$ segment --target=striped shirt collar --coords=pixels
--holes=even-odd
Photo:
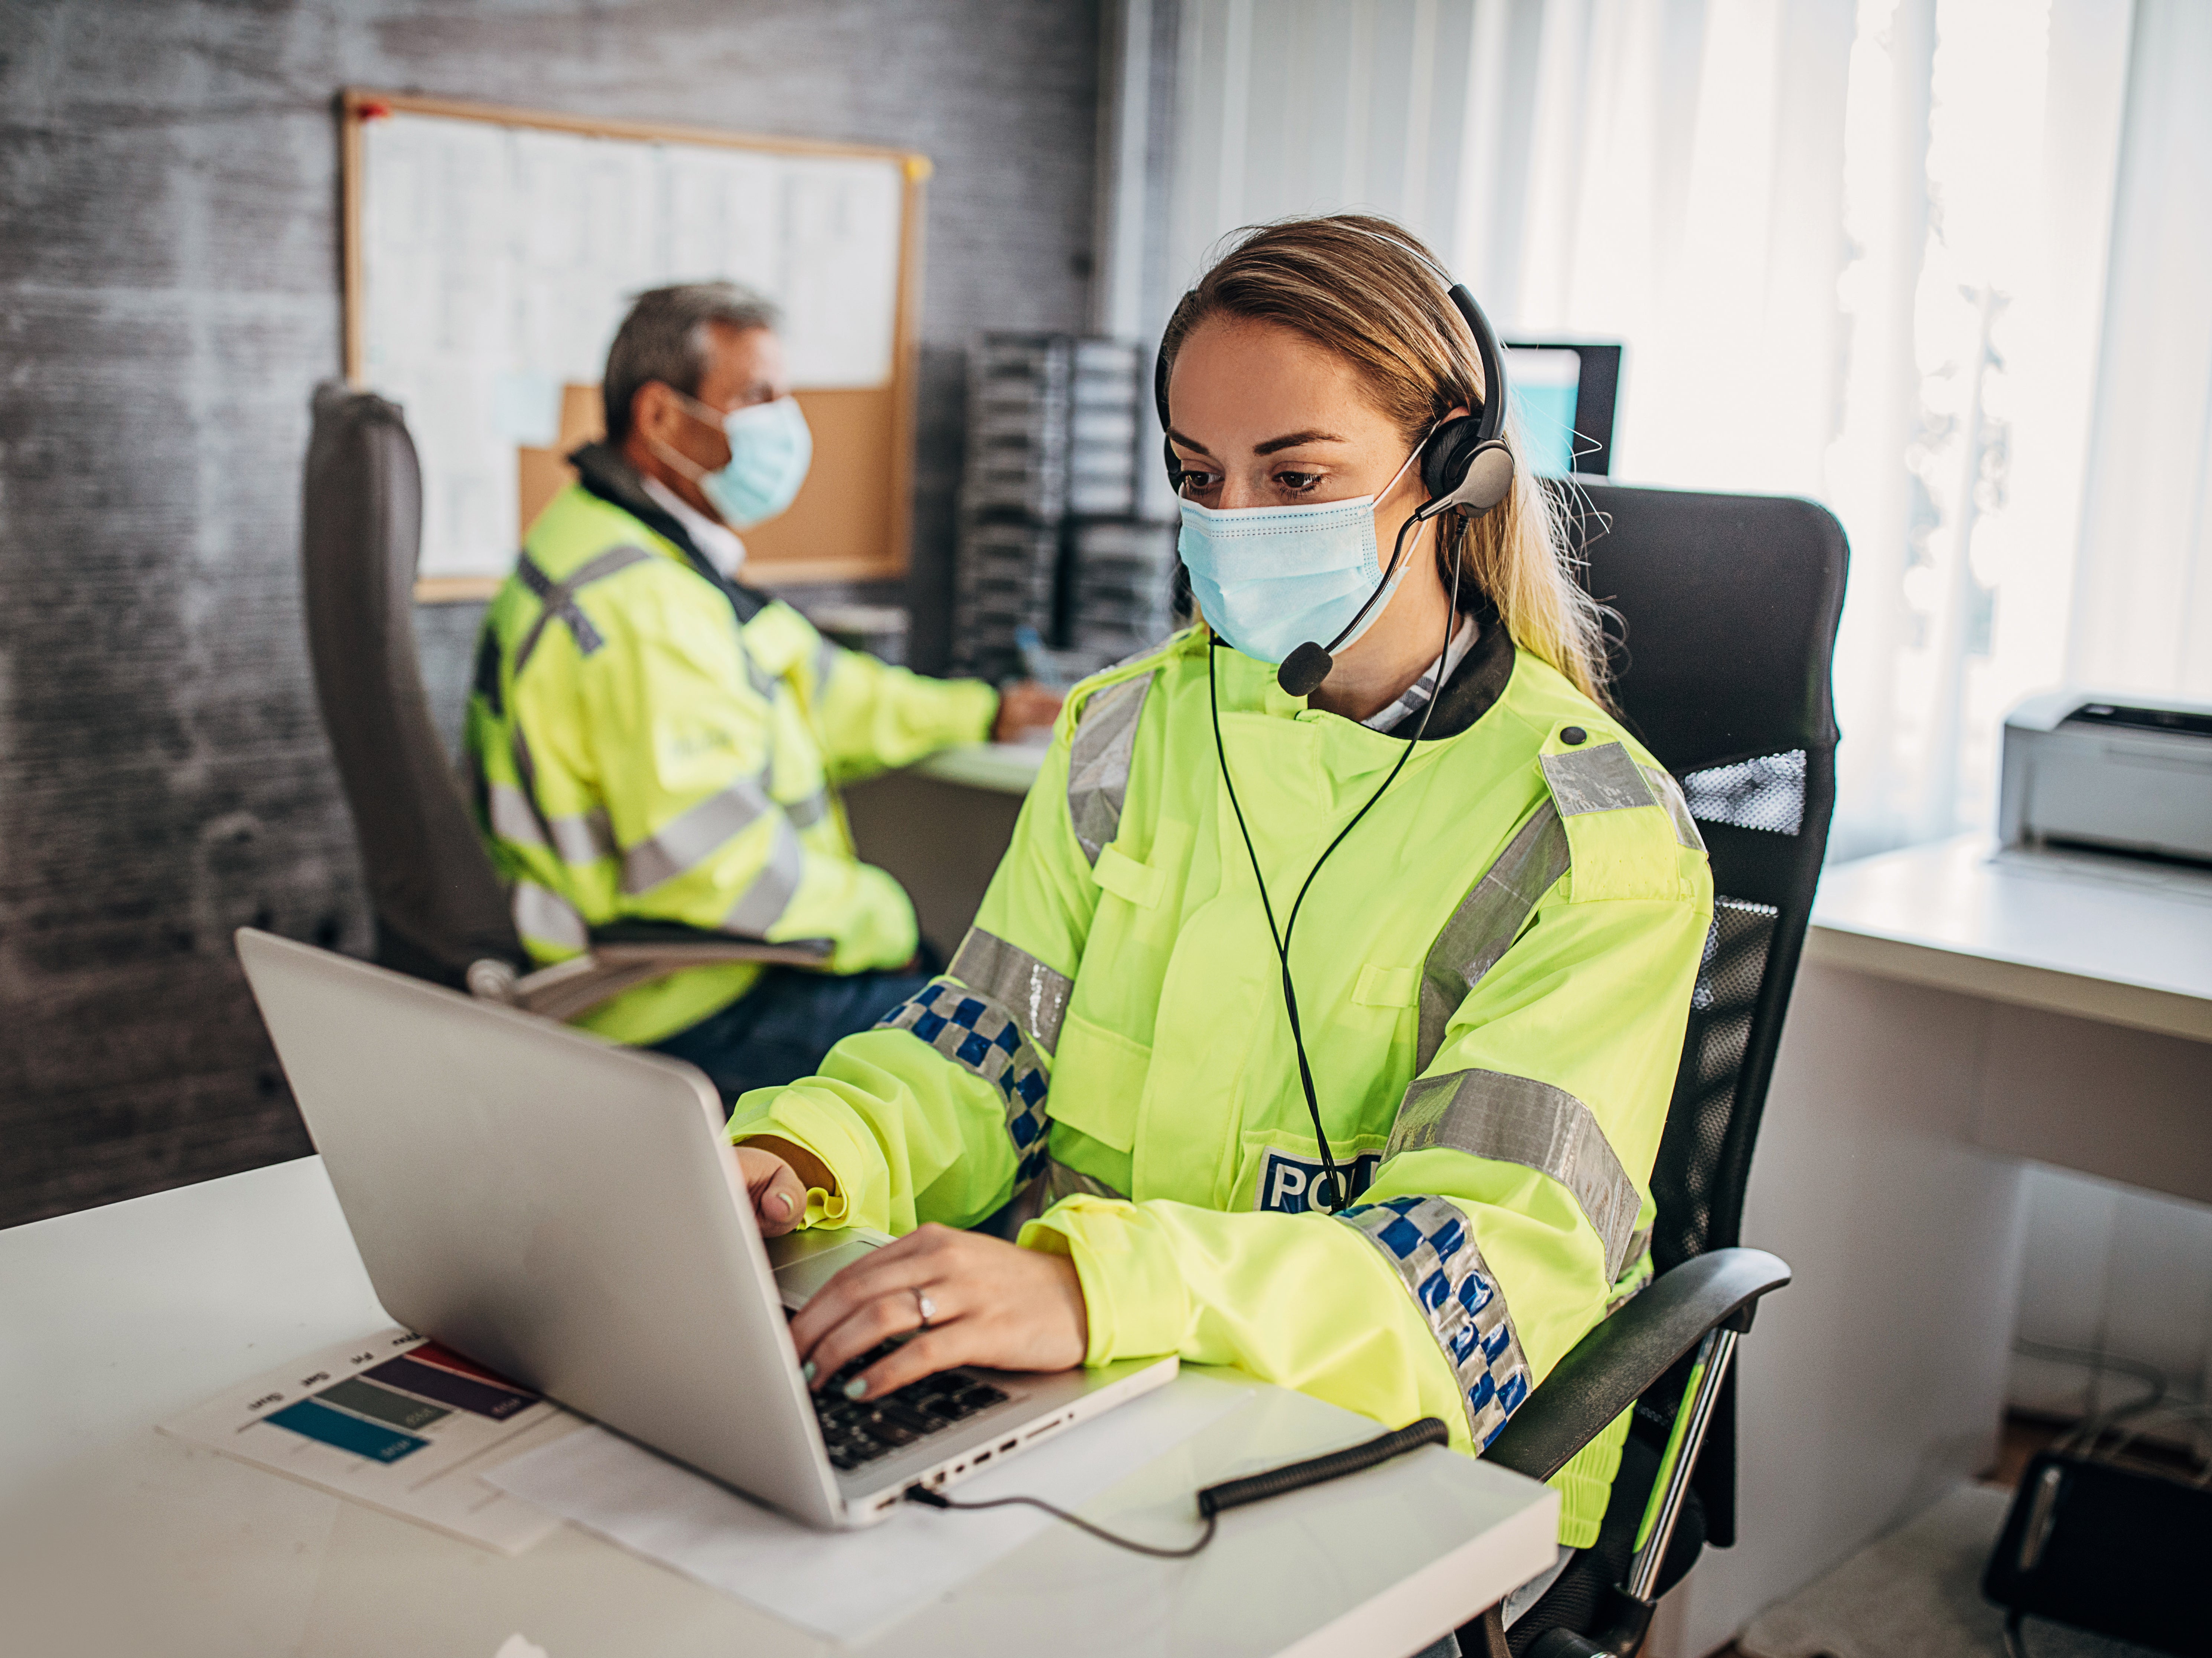
[[[1449,679],[1480,636],[1480,627],[1474,617],[1468,615],[1452,637],[1444,653],[1393,702],[1360,723],[1370,729],[1387,733],[1425,708],[1435,695],[1437,685]]]

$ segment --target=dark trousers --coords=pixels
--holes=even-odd
[[[782,1085],[817,1072],[830,1048],[844,1037],[868,1029],[928,983],[927,975],[881,972],[834,975],[772,965],[747,993],[728,1006],[650,1047],[695,1065],[709,1077],[728,1103],[750,1089]]]

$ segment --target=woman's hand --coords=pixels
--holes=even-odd
[[[1018,1370],[1059,1370],[1081,1364],[1088,1348],[1087,1311],[1078,1275],[1071,1260],[932,1224],[868,1254],[834,1277],[791,1322],[791,1333],[811,1382],[818,1388],[842,1367],[888,1339],[921,1331],[860,1374],[847,1389],[849,1397],[874,1399],[924,1376],[964,1363]],[[925,1330],[921,1297],[932,1303]]]
[[[793,1167],[798,1150],[780,1140],[726,1146],[723,1150],[733,1166],[732,1180],[747,1193],[763,1236],[777,1236],[794,1230],[805,1215],[809,1185],[805,1175]],[[825,1173],[815,1183],[834,1191]]]

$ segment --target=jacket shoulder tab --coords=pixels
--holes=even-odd
[[[1595,720],[1555,720],[1538,754],[1538,764],[1569,841],[1571,902],[1618,899],[1671,899],[1690,896],[1680,867],[1680,854],[1685,848],[1703,853],[1703,843],[1678,787],[1664,770],[1644,759],[1618,730]]]

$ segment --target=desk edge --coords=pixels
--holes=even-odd
[[[2212,1000],[2166,990],[1984,956],[1893,937],[1824,925],[1816,920],[1808,933],[1803,959],[1818,964],[2190,1040],[2212,1042]]]

